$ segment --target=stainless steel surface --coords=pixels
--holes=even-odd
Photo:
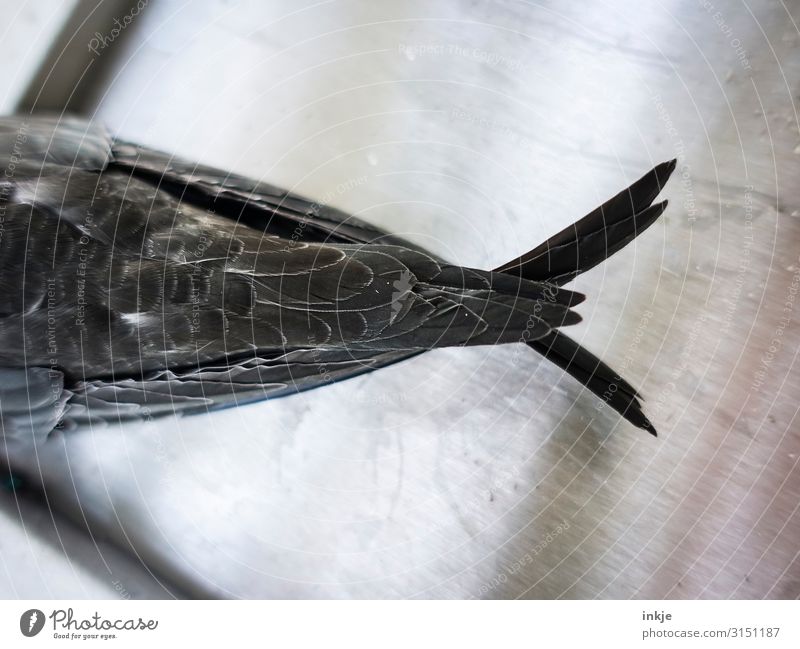
[[[35,78],[43,63],[47,58],[54,38],[61,31],[75,7],[82,0],[46,0],[14,2],[10,0],[0,0],[0,8],[3,12],[3,25],[0,29],[0,77],[3,81],[0,93],[0,112],[6,114],[15,110],[31,85],[35,83]]]
[[[206,416],[94,430],[63,436],[33,456],[15,459],[43,476],[49,496],[62,509],[81,512],[154,571],[196,595],[255,597],[797,598],[800,594],[800,492],[797,353],[800,274],[800,138],[796,103],[800,84],[799,7],[763,1],[733,6],[686,0],[656,3],[403,2],[243,3],[154,3],[129,28],[118,72],[96,95],[96,116],[127,137],[291,187],[412,237],[458,263],[492,268],[541,242],[663,159],[678,156],[681,164],[665,194],[672,201],[665,217],[634,244],[574,284],[589,295],[577,337],[641,388],[660,437],[654,439],[600,408],[592,395],[524,348],[441,350],[330,388]]]

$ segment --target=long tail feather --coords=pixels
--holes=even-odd
[[[666,207],[666,201],[652,206],[654,200],[676,167],[676,160],[659,164],[631,186],[531,251],[499,267],[497,271],[520,276],[529,279],[563,284],[600,263],[621,249],[657,220]]]
[[[527,344],[576,379],[632,424],[649,432],[655,436],[658,432],[643,413],[638,392],[606,364],[566,335],[558,331],[554,331],[544,337]]]
[[[616,195],[575,223],[555,235],[533,250],[499,267],[496,271],[528,279],[562,285],[600,263],[621,249],[656,221],[666,207],[666,201],[653,205],[655,199],[676,167],[676,159],[658,165],[628,188]],[[634,425],[656,435],[656,430],[644,414],[637,391],[601,360],[560,331],[552,331],[543,337],[528,343],[530,347],[564,370],[604,401],[613,409]]]

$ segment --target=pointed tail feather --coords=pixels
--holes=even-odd
[[[631,186],[531,251],[503,265],[495,270],[534,280],[547,281],[561,285],[600,263],[626,245],[656,221],[666,207],[666,201],[653,206],[652,203],[676,167],[676,160],[659,164]]]
[[[647,431],[656,437],[657,431],[643,413],[638,392],[605,363],[567,336],[557,330],[549,334],[527,344],[576,379],[632,424]]]

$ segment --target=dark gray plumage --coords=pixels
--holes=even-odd
[[[492,272],[451,265],[402,240],[351,217],[262,183],[111,139],[101,127],[75,119],[7,118],[0,120],[0,164],[7,169],[0,181],[0,418],[5,437],[42,438],[57,425],[201,410],[290,393],[361,373],[436,347],[526,342],[566,370],[636,425],[656,433],[642,412],[636,391],[603,363],[556,329],[581,320],[571,308],[584,297],[560,286],[625,245],[659,216],[666,204],[650,205],[674,168],[674,161],[659,166],[630,188],[538,248]]]

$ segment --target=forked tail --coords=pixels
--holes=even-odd
[[[621,249],[656,221],[666,208],[667,202],[653,203],[675,168],[676,159],[659,165],[633,184],[575,223],[555,235],[533,250],[499,267],[496,271],[519,276],[525,279],[551,282],[561,285],[600,263]],[[643,412],[639,395],[635,389],[602,361],[561,332],[555,331],[527,344],[570,374],[630,422],[654,435],[656,431]]]

